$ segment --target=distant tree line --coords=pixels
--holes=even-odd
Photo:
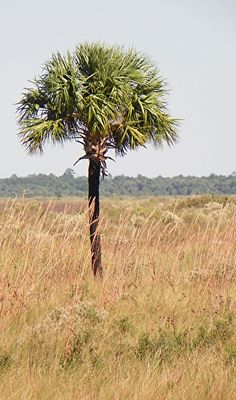
[[[236,173],[233,173],[229,176],[218,175],[212,174],[207,177],[199,177],[189,176],[185,177],[181,175],[170,178],[165,178],[161,176],[154,178],[149,178],[139,175],[136,177],[127,177],[123,175],[113,177],[109,176],[101,180],[101,195],[106,196],[156,196],[160,195],[164,196],[179,195],[208,194],[236,194]],[[0,179],[0,197],[12,197],[24,195],[28,197],[54,197],[87,196],[87,177],[75,177],[73,169],[67,169],[64,174],[58,177],[52,174],[46,175],[44,174],[30,175],[26,177],[19,177],[13,174],[10,178]]]

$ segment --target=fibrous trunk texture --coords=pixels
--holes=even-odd
[[[88,191],[89,213],[90,235],[91,249],[92,267],[94,275],[98,275],[102,276],[101,250],[101,241],[100,234],[98,230],[100,205],[99,204],[99,196],[100,174],[101,166],[99,160],[94,160],[90,159],[89,163],[88,180]]]

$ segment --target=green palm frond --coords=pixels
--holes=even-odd
[[[36,152],[42,153],[45,142],[50,141],[53,143],[63,143],[65,140],[65,131],[63,122],[61,119],[55,120],[45,120],[38,118],[32,118],[29,120],[24,120],[21,128],[22,140],[22,144],[28,149],[29,153],[38,153]]]

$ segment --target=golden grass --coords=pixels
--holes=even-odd
[[[234,198],[198,196],[190,198],[103,199],[101,224],[104,274],[103,280],[94,280],[91,273],[86,200],[10,200],[0,202],[0,399],[27,399],[140,400],[178,400],[236,399],[236,381],[235,287],[236,279],[236,202]]]

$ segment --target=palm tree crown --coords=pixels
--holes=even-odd
[[[26,90],[18,106],[21,141],[31,153],[42,152],[45,143],[49,141],[62,143],[68,140],[76,140],[83,144],[86,155],[82,158],[98,159],[105,168],[106,153],[109,148],[113,148],[118,153],[123,155],[128,151],[151,142],[155,145],[165,142],[172,144],[177,138],[176,127],[178,122],[168,115],[165,101],[166,87],[165,83],[160,77],[157,69],[146,56],[138,53],[133,49],[125,51],[122,47],[115,46],[111,47],[98,43],[78,45],[74,54],[69,54],[62,56],[58,53],[44,66],[42,75],[33,81],[34,87]]]

